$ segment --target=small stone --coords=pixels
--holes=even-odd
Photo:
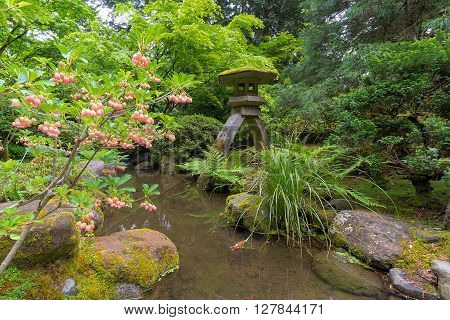
[[[438,299],[437,295],[429,292],[412,283],[412,282],[408,280],[408,277],[405,271],[397,268],[393,268],[389,270],[389,278],[394,288],[403,294],[408,296],[412,298],[419,299],[433,300]]]
[[[416,236],[420,238],[426,243],[436,243],[440,241],[445,239],[445,236],[442,231],[428,230],[417,230],[416,232]]]
[[[155,164],[151,162],[145,161],[140,163],[135,166],[135,170],[139,172],[140,171],[153,171],[155,168]]]
[[[337,247],[335,251],[338,253],[344,253],[344,254],[348,252],[343,248],[341,247],[338,248]]]
[[[449,300],[450,300],[450,262],[443,261],[439,260],[432,260],[431,262],[431,266],[432,270],[436,275],[438,278],[438,291],[442,299]]]
[[[142,299],[142,289],[138,286],[134,284],[124,283],[119,283],[116,290],[114,297],[115,299],[120,300],[137,300]]]
[[[78,292],[75,281],[71,278],[68,278],[65,282],[63,287],[61,291],[64,295],[69,296],[76,295]]]

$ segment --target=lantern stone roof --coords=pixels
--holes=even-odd
[[[246,79],[254,81],[258,84],[268,84],[274,81],[277,76],[276,71],[272,71],[260,70],[254,68],[248,67],[239,68],[235,69],[227,70],[219,74],[219,83],[223,85],[233,85],[238,82]]]

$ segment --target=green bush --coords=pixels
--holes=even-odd
[[[9,144],[8,146],[8,150],[10,159],[14,159],[18,160],[22,159],[25,155],[26,151],[26,147],[16,144]]]
[[[205,153],[209,146],[211,146],[216,138],[222,126],[222,123],[216,119],[200,115],[186,115],[180,117],[177,121],[178,127],[174,131],[176,138],[175,142],[162,141],[153,147],[150,154],[153,162],[158,163],[162,161],[164,157],[172,156],[177,164],[183,163],[192,158],[200,158],[204,157]]]

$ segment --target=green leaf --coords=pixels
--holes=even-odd
[[[18,234],[11,234],[9,235],[10,239],[17,241],[21,239],[20,235]]]
[[[69,49],[63,45],[61,44],[56,44],[56,46],[63,56],[66,57],[69,53]]]
[[[121,176],[117,182],[117,183],[119,186],[127,182],[132,178],[131,175],[127,174],[126,174],[122,176]]]
[[[17,3],[17,7],[20,8],[22,8],[26,6],[27,6],[32,4],[24,1],[20,1],[22,2]]]
[[[26,72],[22,72],[18,77],[17,83],[18,82],[20,84],[22,84],[26,82],[27,82],[28,77]]]
[[[132,192],[132,193],[136,192],[136,189],[133,187],[123,187],[125,188],[121,188],[120,190],[126,192]]]

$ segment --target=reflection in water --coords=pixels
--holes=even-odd
[[[148,227],[165,233],[176,245],[179,251],[181,264],[179,270],[163,278],[147,295],[147,299],[357,299],[362,298],[334,290],[315,275],[311,269],[312,260],[309,251],[286,247],[283,241],[267,243],[263,237],[253,237],[244,249],[232,251],[229,247],[248,236],[232,228],[219,226],[217,219],[225,204],[226,195],[205,193],[197,189],[190,178],[181,175],[160,177],[152,174],[137,174],[130,172],[134,175],[131,181],[137,188],[143,183],[159,183],[160,196],[155,197],[154,201],[159,210],[155,213],[149,213],[138,206],[107,212],[102,233],[109,234],[125,229]],[[137,198],[143,196],[138,191]]]
[[[162,214],[160,214],[159,216],[158,214],[159,222],[160,226],[164,228],[166,230],[170,230],[171,228],[171,224],[169,220],[169,219],[166,218],[166,215]]]

